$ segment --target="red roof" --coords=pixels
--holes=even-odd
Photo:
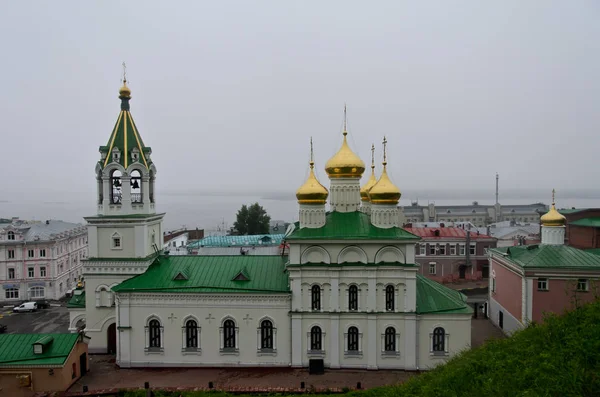
[[[452,227],[444,227],[440,228],[434,227],[417,227],[415,228],[404,228],[405,230],[422,238],[427,239],[446,239],[450,238],[461,239],[466,239],[467,230],[462,228]],[[493,237],[483,234],[479,234],[475,231],[471,231],[471,240],[484,239],[492,239]]]

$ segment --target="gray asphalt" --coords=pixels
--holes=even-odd
[[[7,326],[6,333],[67,333],[69,324],[69,316],[66,306],[59,307],[51,307],[47,309],[41,309],[35,312],[27,313],[12,313],[12,309],[6,308],[0,308],[0,323]]]

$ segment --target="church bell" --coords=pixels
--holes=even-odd
[[[137,179],[134,179],[132,186],[133,189],[138,189],[140,186]]]

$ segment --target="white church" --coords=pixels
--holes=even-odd
[[[376,179],[373,157],[370,178],[361,189],[360,182],[366,165],[347,145],[345,122],[341,149],[326,163],[325,169],[330,180],[329,190],[318,181],[313,170],[312,142],[309,177],[296,193],[299,205],[299,220],[285,233],[289,249],[285,256],[171,256],[162,249],[163,213],[156,213],[155,166],[130,113],[131,92],[125,83],[120,90],[121,110],[107,145],[99,147],[101,156],[96,166],[97,192],[97,215],[88,217],[89,258],[84,262],[85,288],[77,291],[69,304],[71,332],[83,328],[90,338],[90,353],[113,353],[120,367],[247,366],[264,366],[328,368],[397,369],[415,370],[431,368],[470,346],[472,311],[464,295],[418,275],[414,247],[419,238],[398,226],[398,209],[400,192],[387,175],[384,138],[382,174]]]

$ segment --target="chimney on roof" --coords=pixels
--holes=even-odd
[[[445,226],[445,224],[444,223],[440,223],[440,228],[444,228]]]
[[[46,225],[49,225],[50,221],[48,220],[46,220],[45,224],[46,222]]]

